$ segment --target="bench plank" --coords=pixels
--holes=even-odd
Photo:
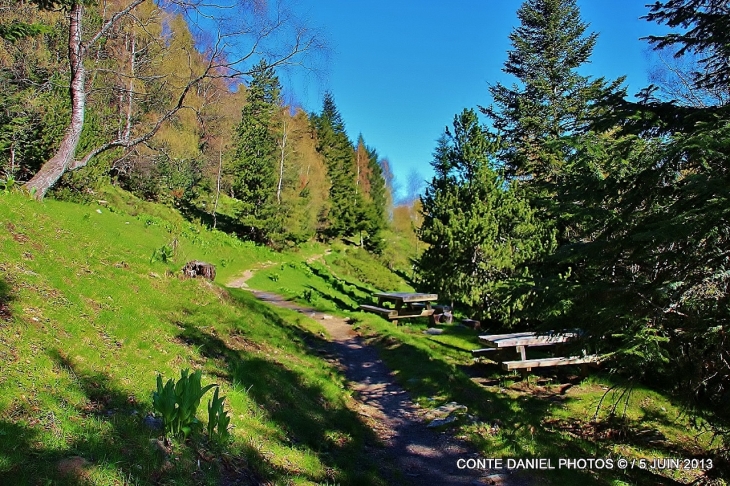
[[[567,330],[558,332],[552,331],[545,333],[526,332],[492,335],[484,335],[478,337],[486,345],[500,348],[518,346],[545,346],[558,344],[567,342],[580,336],[580,333],[572,330]]]
[[[509,371],[519,369],[526,369],[544,367],[558,366],[576,364],[580,364],[593,363],[597,364],[599,360],[597,355],[588,355],[590,356],[578,357],[565,357],[545,358],[502,362],[503,369]]]
[[[389,319],[394,319],[398,317],[398,311],[395,309],[391,309],[379,307],[371,305],[367,305],[363,304],[364,305],[360,305],[360,309],[369,312],[380,314],[384,316]]]
[[[363,304],[359,306],[361,310],[374,313],[380,314],[389,319],[393,319],[417,317],[426,317],[430,316],[434,313],[434,309],[410,309],[404,308],[398,309],[386,308],[370,305]]]

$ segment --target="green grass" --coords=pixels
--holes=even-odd
[[[326,264],[312,271],[307,266],[291,262],[283,266],[266,268],[249,282],[252,287],[281,293],[306,304],[301,294],[309,288],[316,297],[308,303],[319,309],[351,317],[357,330],[381,350],[382,356],[398,381],[423,408],[432,408],[453,401],[466,405],[474,419],[460,422],[452,432],[472,442],[486,457],[590,458],[625,457],[629,459],[680,457],[713,457],[714,451],[727,446],[704,431],[703,421],[686,413],[668,397],[645,387],[630,387],[615,377],[597,373],[581,381],[576,367],[550,369],[522,380],[519,375],[506,373],[488,361],[473,362],[469,350],[479,347],[478,332],[459,326],[440,326],[443,334],[427,335],[422,332],[430,326],[426,319],[404,320],[404,325],[396,326],[372,314],[356,312],[356,303],[372,303],[373,282],[386,270],[380,267],[376,272],[377,260],[336,247],[326,258]],[[539,472],[541,482],[556,484],[594,483],[603,484],[658,484],[670,481],[687,484],[699,478],[700,472],[646,471],[638,469],[630,471],[561,471]],[[708,476],[716,478],[725,473],[715,470]],[[385,286],[377,290],[409,289]],[[613,409],[616,415],[609,419],[608,412]]]
[[[270,481],[279,484],[313,484],[336,481],[345,484],[383,484],[377,465],[362,457],[362,445],[377,443],[374,435],[351,409],[352,399],[337,368],[320,359],[316,350],[322,347],[320,324],[295,313],[271,308],[242,291],[228,291],[202,280],[182,280],[176,275],[187,260],[202,259],[218,265],[218,281],[227,279],[264,261],[276,261],[281,256],[185,221],[161,207],[148,208],[144,203],[128,201],[86,206],[48,200],[43,205],[13,194],[0,196],[0,363],[0,484],[218,484],[222,477],[247,477],[252,482]],[[186,443],[176,442],[167,458],[154,443],[161,433],[145,426],[142,419],[152,411],[151,398],[158,372],[166,378],[177,377],[182,368],[203,369],[203,384],[219,383],[234,425],[232,442],[221,449],[201,435]],[[77,455],[89,462],[72,477],[58,472],[63,460]],[[166,245],[175,247],[169,262],[152,259],[155,250]],[[197,416],[204,421],[208,396],[204,398]],[[121,209],[139,204],[139,212],[132,216]]]
[[[220,288],[247,269],[258,269],[249,286],[277,292],[324,311],[353,318],[355,329],[380,350],[396,379],[424,409],[452,401],[466,405],[474,420],[462,420],[451,430],[477,447],[484,457],[594,458],[621,455],[628,458],[709,457],[723,444],[702,433],[702,421],[687,414],[662,393],[638,386],[626,394],[619,378],[596,374],[580,382],[571,378],[571,367],[522,380],[488,364],[474,363],[468,351],[478,345],[477,332],[456,326],[443,326],[443,335],[422,334],[429,325],[425,319],[406,320],[397,328],[382,318],[356,310],[361,303],[372,303],[374,290],[411,290],[407,283],[362,250],[339,243],[329,250],[320,244],[310,244],[296,252],[276,253],[189,222],[167,208],[139,201],[124,193],[108,188],[103,205],[79,205],[48,200],[41,205],[14,193],[0,197],[0,484],[216,484],[234,478],[278,484],[385,484],[386,465],[370,463],[362,448],[378,441],[352,409],[353,400],[338,369],[321,359],[323,327],[303,315],[263,304],[247,292]],[[157,374],[176,379],[183,368],[203,369],[203,384],[219,383],[234,425],[232,442],[222,447],[201,436],[185,443],[176,441],[166,457],[154,442],[161,434],[144,426]],[[556,471],[539,473],[541,483],[660,484],[673,480],[685,484],[697,478],[697,473],[634,470],[624,472]],[[217,283],[177,278],[183,263],[194,258],[217,265]],[[89,462],[78,477],[63,476],[58,469],[63,460],[77,455]],[[170,250],[167,262],[158,257],[165,246]],[[616,403],[616,415],[609,419],[605,412]],[[603,397],[598,423],[592,419]],[[205,396],[198,417],[205,421]]]

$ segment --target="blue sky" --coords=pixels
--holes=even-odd
[[[362,133],[367,143],[390,160],[403,196],[413,173],[421,180],[431,179],[430,163],[436,140],[457,113],[464,108],[491,104],[487,85],[498,81],[510,84],[515,80],[501,72],[510,45],[508,35],[517,24],[516,12],[522,2],[515,0],[457,0],[450,2],[427,0],[314,0],[299,5],[300,14],[323,32],[331,52],[320,76],[282,80],[302,107],[309,112],[320,111],[324,92],[331,91],[352,140]],[[629,94],[634,94],[647,85],[648,44],[638,38],[661,31],[659,26],[638,18],[648,12],[642,0],[578,0],[583,20],[590,24],[588,31],[600,33],[589,65],[582,70],[583,74],[610,79],[626,75]]]

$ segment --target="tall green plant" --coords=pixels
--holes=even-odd
[[[209,400],[208,405],[208,424],[207,426],[208,436],[212,439],[217,437],[222,440],[226,440],[230,437],[229,426],[231,417],[224,408],[224,404],[225,396],[219,398],[219,388],[216,386],[212,400]]]
[[[269,243],[273,236],[282,232],[282,214],[276,200],[277,178],[275,170],[277,166],[277,152],[276,115],[281,105],[280,93],[281,87],[274,68],[261,61],[254,69],[251,82],[247,90],[247,103],[243,108],[241,121],[236,130],[236,150],[233,165],[233,191],[237,199],[241,200],[241,212],[239,220],[244,238],[261,243]]]
[[[162,376],[158,374],[157,379],[157,391],[153,393],[153,409],[162,416],[165,435],[180,436],[184,439],[188,437],[192,431],[201,426],[195,415],[203,395],[217,384],[211,384],[201,387],[202,372],[198,370],[191,374],[189,369],[181,370],[181,378],[175,383],[173,379],[169,379],[163,386]]]
[[[416,264],[421,287],[427,291],[438,292],[443,298],[468,306],[483,317],[510,322],[523,300],[512,295],[509,289],[527,274],[522,264],[553,248],[552,234],[537,223],[534,213],[514,184],[509,184],[492,166],[491,159],[495,152],[495,144],[485,134],[473,110],[465,110],[454,118],[453,133],[449,131],[440,139],[432,163],[435,175],[422,198],[424,220],[419,232],[419,238],[428,245]]]

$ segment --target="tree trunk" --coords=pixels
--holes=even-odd
[[[85,48],[82,42],[82,26],[83,6],[81,2],[73,2],[69,15],[70,23],[68,47],[71,73],[70,94],[72,106],[71,111],[71,122],[66,130],[60,146],[54,156],[42,166],[39,171],[25,186],[37,200],[41,200],[52,186],[56,183],[72,163],[80,138],[84,122],[86,97],[85,87],[86,73],[83,62]]]
[[[216,190],[216,194],[214,206],[213,211],[213,229],[215,229],[217,225],[217,209],[218,205],[221,186],[222,161],[222,150],[219,146],[219,164],[217,177]]]
[[[286,122],[284,119],[283,124],[283,129],[282,140],[280,145],[281,149],[280,160],[279,176],[277,190],[277,200],[278,204],[281,204],[281,194],[283,179],[284,169],[285,155],[285,151],[287,139],[287,129]]]

